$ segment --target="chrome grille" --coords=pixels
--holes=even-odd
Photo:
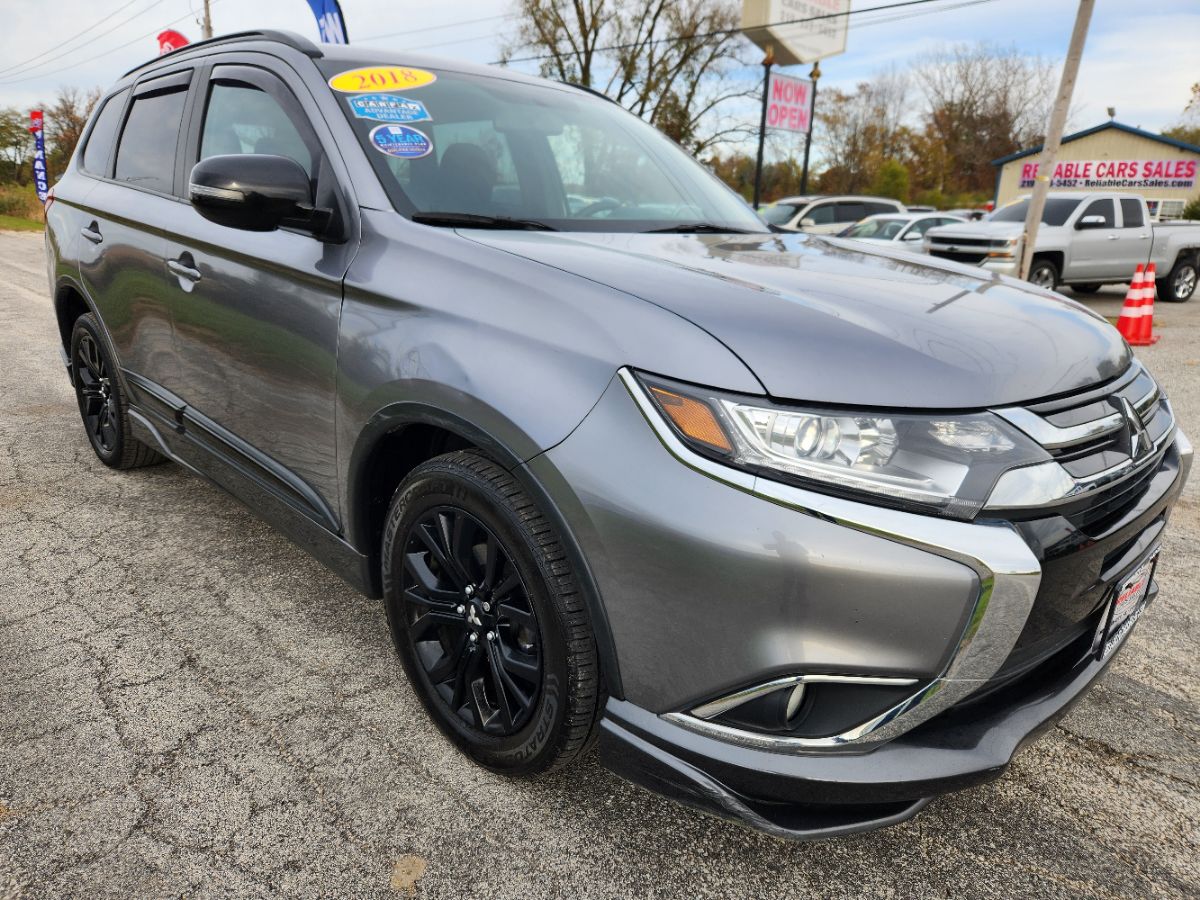
[[[1078,523],[1094,523],[1119,513],[1135,501],[1149,481],[1176,427],[1167,397],[1140,363],[1136,361],[1122,376],[1105,386],[1067,397],[1026,406],[995,411],[1041,444],[1076,482],[1069,517]]]

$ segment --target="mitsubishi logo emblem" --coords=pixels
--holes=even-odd
[[[477,628],[482,626],[482,622],[478,616],[478,612],[473,604],[468,606],[466,616],[468,623]]]
[[[1128,452],[1131,459],[1137,461],[1151,452],[1153,445],[1140,416],[1127,398],[1121,397],[1119,401],[1120,410],[1125,420],[1125,429],[1128,436]]]

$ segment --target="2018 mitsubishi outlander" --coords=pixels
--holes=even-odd
[[[409,681],[435,722],[471,759],[498,772],[531,776],[565,766],[598,741],[600,760],[623,776],[683,802],[784,836],[810,838],[899,823],[939,794],[997,778],[1022,743],[1061,714],[1102,672],[1156,593],[1153,572],[1164,528],[1193,458],[1165,395],[1110,324],[1065,297],[980,269],[836,238],[776,233],[690,156],[638,118],[589,91],[496,69],[312,43],[286,33],[250,32],[194,44],[128,72],[103,99],[48,208],[49,271],[63,352],[88,438],[102,463],[121,470],[170,459],[225,488],[366,594],[381,598]]]

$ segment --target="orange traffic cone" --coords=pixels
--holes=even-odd
[[[1156,292],[1155,263],[1151,262],[1143,274],[1142,290],[1141,313],[1136,322],[1136,339],[1129,342],[1134,346],[1151,346],[1159,340],[1159,336],[1152,334],[1154,307],[1154,303]]]
[[[1129,288],[1116,327],[1121,334],[1131,345],[1135,345],[1140,333],[1139,329],[1142,312],[1142,307],[1144,267],[1139,263]]]
[[[1158,286],[1157,281],[1154,277],[1154,263],[1147,266],[1141,281],[1141,316],[1138,320],[1138,339],[1133,347],[1150,347],[1152,343],[1158,343],[1158,335],[1153,334],[1154,322],[1154,297],[1158,292]]]

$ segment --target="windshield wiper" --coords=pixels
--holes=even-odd
[[[453,227],[457,226],[482,228],[556,231],[557,229],[541,221],[470,213],[430,211],[417,213],[412,216],[413,221],[426,225]]]
[[[694,222],[690,223],[682,223],[658,229],[653,229],[643,232],[648,234],[659,233],[682,233],[745,234],[755,233],[743,229],[704,222]]]

